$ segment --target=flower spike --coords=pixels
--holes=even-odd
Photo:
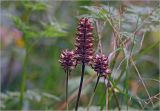
[[[103,54],[99,55],[97,54],[95,58],[94,59],[94,63],[93,68],[95,72],[97,72],[98,77],[97,80],[94,90],[95,93],[95,91],[99,81],[100,77],[104,76],[105,78],[106,74],[110,74],[111,72],[111,71],[108,66],[108,57],[107,57],[104,55]]]
[[[76,64],[75,55],[73,51],[64,50],[63,52],[62,50],[62,54],[61,52],[59,63],[60,61],[61,65],[65,71],[66,75],[66,97],[67,111],[68,109],[68,77],[71,71],[71,70],[75,68],[77,63]]]
[[[93,52],[94,54],[93,47],[93,32],[92,34],[93,28],[92,23],[90,19],[86,18],[81,18],[78,25],[76,37],[76,42],[75,44],[76,48],[75,52],[77,61],[79,62],[77,63],[85,63],[90,64],[93,58]]]
[[[64,50],[63,52],[62,50],[62,54],[61,52],[59,63],[60,61],[61,65],[65,71],[66,73],[66,71],[70,71],[76,67],[76,63],[74,51],[72,51]]]
[[[80,99],[81,92],[83,81],[84,73],[85,69],[85,65],[87,64],[90,65],[92,64],[93,54],[94,53],[93,48],[93,32],[92,34],[93,28],[92,23],[90,19],[86,18],[81,18],[78,25],[76,37],[76,41],[75,45],[76,49],[75,51],[76,59],[79,64],[82,64],[82,73],[80,83],[78,94],[75,110],[77,111],[79,103],[79,99]]]

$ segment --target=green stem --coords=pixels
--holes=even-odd
[[[26,72],[26,68],[28,63],[29,50],[29,46],[27,41],[27,37],[25,33],[27,33],[23,30],[22,30],[24,34],[24,36],[23,34],[25,42],[26,48],[26,52],[23,65],[22,74],[21,90],[20,95],[19,102],[20,100],[20,109],[24,109],[23,108],[24,95],[26,88],[26,82],[25,84],[27,76]],[[27,24],[29,24],[29,18],[31,14],[32,10],[30,9],[26,9],[22,15],[21,18],[21,20]]]
[[[79,101],[81,93],[83,81],[85,68],[85,63],[83,61],[82,66],[82,73],[80,83],[78,94],[77,100],[76,104],[75,111],[77,111],[79,103]]]
[[[28,60],[29,53],[28,55],[28,48],[26,43],[26,52],[23,65],[22,74],[22,79],[21,86],[20,99],[19,97],[20,101],[20,109],[24,108],[23,107],[24,95],[24,93],[26,89],[26,82],[25,84],[26,80],[26,75],[27,77],[26,73],[26,69]]]
[[[112,86],[112,91],[115,98],[116,103],[119,111],[121,110],[120,107],[118,99],[116,95],[113,87]]]
[[[126,67],[126,73],[125,71],[126,75],[125,86],[126,90],[125,88],[125,95],[126,101],[127,109],[128,111],[128,89],[129,85],[128,87],[129,80],[128,75],[128,70],[129,66],[128,68],[129,62],[128,58],[127,60]]]
[[[108,86],[106,89],[106,111],[108,111]]]

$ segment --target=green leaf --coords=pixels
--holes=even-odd
[[[41,32],[41,35],[45,37],[61,37],[66,35],[66,32],[63,31],[56,28],[56,27],[49,25],[47,26],[45,26],[44,31]]]
[[[140,15],[147,15],[153,11],[153,8],[152,7],[144,6],[146,7],[139,6],[135,5],[137,6],[133,5],[131,5],[125,10],[131,13],[134,13]]]
[[[11,18],[17,27],[18,28],[22,30],[23,31],[31,29],[30,28],[26,23],[22,21],[20,17],[16,16],[12,16],[9,18]]]
[[[104,21],[108,13],[108,11],[103,9],[102,7],[92,6],[81,6],[81,8],[88,9],[86,10],[90,11],[91,14],[89,16],[92,18],[103,19]]]
[[[42,2],[35,2],[37,3],[29,2],[24,2],[23,4],[26,9],[31,9],[33,11],[43,11],[47,9],[48,5],[46,3]]]
[[[151,52],[149,51],[151,50],[159,45],[159,42],[156,42],[156,43],[149,45],[147,45],[149,46],[145,48],[140,51],[138,57],[139,57],[147,53],[147,52]]]
[[[38,31],[31,30],[33,31],[29,30],[31,31],[26,31],[25,33],[26,37],[30,37],[28,38],[32,37],[31,38],[37,37],[41,37],[42,36],[38,33],[36,32]]]
[[[65,27],[66,27],[66,26],[62,24],[63,25],[57,24],[59,23],[52,22],[51,24],[47,24],[42,22],[41,24],[43,25],[43,31],[41,33],[42,36],[47,37],[61,37],[66,35],[66,32],[61,28]]]
[[[42,95],[49,98],[53,99],[57,101],[58,101],[62,100],[58,97],[54,95],[44,92],[42,92]]]

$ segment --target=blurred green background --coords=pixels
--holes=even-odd
[[[160,15],[159,2],[146,0],[136,1],[91,1],[55,1],[50,0],[46,1],[1,1],[0,15],[1,21],[0,31],[1,47],[1,54],[0,58],[1,64],[1,97],[0,102],[2,110],[15,110],[21,108],[27,110],[52,110],[65,109],[64,102],[65,104],[65,81],[66,75],[58,62],[61,51],[64,49],[74,49],[74,44],[77,24],[80,17],[90,17],[93,21],[95,29],[94,34],[95,53],[98,53],[98,37],[96,23],[99,23],[99,27],[101,29],[103,52],[107,55],[111,54],[114,50],[119,49],[117,57],[113,57],[110,61],[110,65],[112,72],[111,78],[115,84],[120,90],[117,90],[116,93],[121,109],[130,109],[158,110],[160,102],[159,103],[160,97],[159,86],[160,82],[159,71],[159,42],[160,34],[159,30],[160,28],[159,23]],[[106,88],[102,79],[98,86],[90,107],[88,104],[91,99],[96,79],[93,75],[97,74],[89,67],[87,67],[85,73],[85,80],[88,80],[83,89],[80,104],[81,111],[88,107],[89,107],[91,111],[95,110],[96,111],[101,109],[105,110],[105,94]],[[80,65],[78,65],[76,69],[72,71],[69,80],[69,97],[71,100],[69,104],[69,109],[74,109],[76,100],[75,91],[78,90],[81,71]],[[119,47],[114,47],[114,32],[111,24],[107,21],[108,17],[112,22],[115,27],[121,26],[119,32],[123,40],[119,43]],[[133,64],[127,64],[128,60],[128,54],[133,46],[132,57],[141,75],[149,94],[153,98],[149,99],[143,84],[137,73]],[[117,110],[117,106],[112,91],[109,91],[109,109]],[[24,94],[22,107],[19,101],[23,90]],[[139,29],[134,36],[133,32],[138,25]],[[121,42],[125,44],[126,48],[122,46]],[[117,15],[117,11],[119,11],[119,15]],[[123,50],[125,50],[125,54],[123,54]]]

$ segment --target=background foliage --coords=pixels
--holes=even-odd
[[[100,45],[102,45],[103,53],[109,56],[112,73],[110,79],[112,81],[113,87],[121,109],[138,110],[138,109],[151,110],[157,110],[160,108],[159,103],[160,98],[159,86],[160,82],[159,73],[159,40],[160,34],[159,30],[160,10],[158,1],[153,2],[144,0],[142,1],[108,1],[110,2],[102,1],[53,1],[1,1],[1,25],[0,29],[1,39],[1,93],[0,98],[1,109],[5,110],[18,109],[23,108],[21,109],[31,110],[35,109],[40,110],[50,110],[65,109],[65,78],[66,76],[58,61],[61,50],[68,48],[69,49],[73,49],[75,40],[76,26],[80,17],[90,17],[94,23],[95,54],[101,50]],[[85,75],[85,80],[80,103],[80,110],[85,110],[88,106],[91,111],[96,110],[105,109],[105,101],[106,87],[102,78],[94,95],[93,91],[96,80],[95,73],[91,68],[87,67]],[[71,74],[69,81],[69,89],[70,109],[74,109],[75,105],[77,89],[78,89],[80,77],[80,67],[78,66]],[[109,109],[117,110],[116,98],[110,88],[109,93]]]

